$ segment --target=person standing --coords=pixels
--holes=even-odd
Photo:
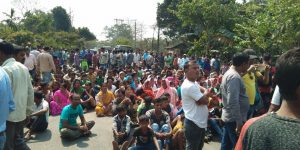
[[[139,50],[137,50],[134,54],[134,58],[133,62],[138,66],[140,66],[140,62],[141,58]]]
[[[258,70],[259,65],[256,64],[256,62],[258,58],[256,55],[256,52],[252,49],[245,49],[243,52],[249,55],[249,63],[250,67],[248,68],[247,73],[246,73],[242,76],[246,90],[246,93],[248,97],[250,106],[248,113],[247,118],[248,119],[252,118],[255,113],[256,109],[255,101],[256,97],[258,91],[256,90],[257,85],[257,81],[261,81],[267,83],[269,82],[269,74],[270,66],[266,66],[264,75],[261,74]]]
[[[232,59],[232,65],[228,71],[224,75],[222,79],[221,88],[222,97],[224,106],[222,110],[222,114],[221,118],[224,122],[224,131],[221,144],[221,150],[229,150],[234,148],[237,140],[237,135],[240,131],[243,124],[247,118],[247,114],[249,107],[249,102],[243,80],[241,76],[246,73],[249,66],[249,56],[244,53],[236,53]]]
[[[108,62],[110,57],[108,53],[108,52],[105,51],[105,48],[101,48],[101,54],[99,59],[99,63],[101,68],[107,69],[108,65]]]
[[[271,113],[250,120],[244,125],[237,144],[235,148],[237,150],[267,150],[265,149],[292,150],[299,149],[300,145],[300,102],[300,59],[300,48],[296,48],[286,52],[279,57],[276,63],[276,67],[275,80],[278,85],[278,89],[283,100],[280,109],[276,112]]]
[[[47,51],[49,51],[49,47],[45,47],[43,52],[38,55],[37,60],[37,68],[38,74],[42,74],[42,80],[44,83],[48,83],[52,80],[51,71],[56,72],[56,69],[52,55]]]
[[[30,74],[33,79],[35,78],[36,70],[36,58],[34,54],[31,54],[27,49],[26,53],[24,65],[28,68]]]
[[[131,66],[133,62],[134,56],[132,50],[130,50],[127,56],[127,65],[130,65]]]
[[[11,88],[11,85],[9,77],[5,71],[3,70],[1,66],[0,67],[0,98],[1,96],[0,103],[0,111],[1,115],[0,116],[0,150],[3,150],[6,139],[5,131],[6,129],[6,120],[8,119],[9,113],[15,110],[15,106],[13,100],[13,96]],[[0,47],[1,50],[3,48],[1,47]],[[0,54],[1,56],[1,51]]]
[[[26,144],[24,140],[24,135],[23,131],[25,123],[25,119],[31,114],[33,110],[34,100],[33,88],[31,82],[30,75],[28,69],[22,64],[18,62],[13,58],[14,50],[13,46],[6,42],[0,42],[0,56],[1,54],[0,61],[3,68],[9,76],[10,79],[14,102],[16,106],[16,111],[10,113],[9,117],[6,123],[6,136],[7,138],[4,149],[7,150],[14,150],[12,149],[21,150],[26,150],[30,149]]]
[[[182,106],[185,113],[185,118],[184,125],[186,140],[186,150],[195,150],[202,149],[204,144],[205,130],[207,126],[208,114],[208,110],[207,106],[208,102],[208,97],[212,95],[206,90],[200,87],[200,85],[195,81],[200,77],[200,72],[199,65],[194,61],[188,61],[184,66],[184,71],[186,75],[186,78],[181,86]]]

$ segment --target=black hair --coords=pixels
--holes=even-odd
[[[147,122],[145,121],[149,122],[149,117],[146,115],[141,115],[140,117],[139,115],[139,119],[138,117],[139,122]]]
[[[69,100],[74,100],[74,96],[78,96],[80,99],[80,95],[76,94],[77,93],[72,93],[69,98],[71,99]]]
[[[101,85],[102,88],[104,86],[102,85],[108,86],[108,83],[107,82],[103,82]]]
[[[63,86],[66,90],[68,86],[67,83],[64,82],[61,84],[62,88]]]
[[[239,52],[235,54],[234,54],[232,58],[233,67],[234,66],[238,67],[249,61],[250,58],[248,57],[250,56],[245,53]]]
[[[135,104],[135,96],[132,94],[130,94],[129,99],[131,100],[132,104]]]
[[[42,82],[40,83],[41,87],[49,86],[48,85],[48,83],[46,82]]]
[[[167,101],[168,99],[167,95],[165,95],[166,93],[160,97],[161,102]]]
[[[46,51],[49,51],[51,49],[48,47],[44,47],[45,52]]]
[[[4,53],[6,55],[10,55],[14,54],[14,49],[13,45],[5,41],[1,41],[3,42],[0,42],[0,52]]]
[[[79,82],[80,84],[81,80],[79,79],[74,79],[73,83],[71,84],[74,86],[76,82]]]
[[[159,103],[163,102],[162,101],[162,99],[161,98],[158,98],[154,99],[154,104]]]
[[[116,108],[116,112],[118,113],[122,112],[127,110],[126,109],[124,105],[123,104],[119,104]]]
[[[141,88],[137,88],[136,93],[137,96],[139,96],[143,94],[144,92],[145,91]]]
[[[40,100],[44,98],[44,94],[40,91],[35,91],[34,93],[34,97]]]
[[[275,80],[279,87],[281,96],[282,96],[284,100],[290,101],[298,99],[297,94],[297,89],[299,88],[300,84],[300,48],[296,48],[288,51],[280,56],[277,61],[276,63],[276,67]]]
[[[196,64],[198,63],[194,60],[190,61],[187,61],[184,65],[184,71],[188,71],[186,70],[188,69],[190,65],[195,64]]]
[[[18,45],[13,44],[14,52],[15,55],[19,54],[18,53],[23,51],[26,52],[26,48],[23,47]]]
[[[263,60],[266,61],[272,60],[271,59],[271,54],[267,53],[266,52],[263,56]]]
[[[117,91],[123,95],[125,95],[126,92],[127,91],[122,88],[121,88]]]
[[[144,98],[144,102],[148,104],[152,102],[152,98],[149,96],[147,96]]]

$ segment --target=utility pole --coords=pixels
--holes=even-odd
[[[154,36],[155,36],[156,25],[153,25],[152,28],[153,28],[153,32],[152,43],[152,51],[154,48],[154,38],[155,40]]]
[[[134,27],[135,33],[135,44],[134,48],[136,49],[137,41],[137,34],[136,23],[136,19],[135,21]]]
[[[160,28],[158,26],[158,30],[157,41],[157,51],[161,50],[160,49]]]
[[[122,19],[113,19],[115,20],[115,24],[120,25],[118,24],[123,24],[124,20]]]

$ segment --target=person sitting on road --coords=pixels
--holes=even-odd
[[[69,139],[71,140],[76,139],[82,136],[89,136],[91,133],[90,129],[94,126],[95,122],[93,121],[86,122],[85,118],[83,114],[83,109],[81,105],[80,104],[80,97],[78,94],[74,94],[70,96],[71,104],[70,104],[63,108],[60,118],[59,128],[60,130],[61,138]],[[81,125],[78,125],[76,121],[76,120],[79,115],[81,121]]]
[[[126,107],[125,109],[124,105],[120,104],[121,105],[118,105],[116,109],[117,113],[118,114],[113,117],[113,129],[114,141],[112,142],[114,147],[121,145],[125,142],[128,141],[130,133],[130,122],[131,122],[130,118],[127,114]]]
[[[146,114],[150,119],[151,128],[153,129],[157,138],[161,149],[165,146],[166,146],[166,150],[170,149],[169,148],[170,141],[169,139],[172,135],[172,129],[170,123],[170,117],[168,113],[166,111],[162,110],[162,102],[160,98],[158,98],[154,100],[154,109],[148,110],[146,113]]]
[[[29,140],[30,139],[32,134],[36,132],[42,132],[46,130],[48,126],[49,110],[49,105],[47,101],[43,99],[43,93],[40,91],[36,91],[38,92],[34,92],[34,100],[35,104],[33,107],[34,112],[30,115],[30,118],[28,124],[25,126],[29,129],[26,133],[25,136],[25,140]]]
[[[138,118],[139,122],[139,127],[135,128],[134,132],[133,133],[133,137],[129,145],[134,145],[128,149],[130,150],[153,150],[155,149],[160,150],[158,142],[154,132],[149,126],[150,121],[149,120],[148,116],[144,115],[142,115]],[[125,148],[127,147],[122,147]]]
[[[175,118],[174,119],[171,123],[172,128],[173,127],[172,133],[173,137],[172,135],[172,141],[173,149],[176,150],[184,150],[186,145],[185,140],[186,140],[184,134],[184,122],[185,116],[183,111],[182,110],[181,114],[180,114]]]
[[[110,91],[108,91],[107,84],[108,83],[103,83],[101,89],[101,90],[96,96],[97,105],[95,109],[96,113],[96,114],[98,117],[102,117],[106,115],[109,116],[113,115],[112,114],[112,102],[115,98],[114,94]]]
[[[68,84],[65,83],[61,84],[60,89],[55,92],[53,96],[53,100],[50,102],[51,114],[51,115],[55,116],[53,115],[60,115],[62,111],[63,108],[69,104],[70,104],[70,100],[69,99],[70,93],[67,89],[67,85]]]
[[[153,109],[154,109],[154,107],[152,103],[152,98],[150,96],[146,96],[148,97],[145,97],[144,102],[143,102],[138,106],[137,111],[137,118],[142,115],[145,115],[148,110]]]
[[[117,108],[119,105],[123,105],[127,111],[130,109],[131,101],[129,98],[125,97],[125,89],[119,89],[117,93],[116,98],[114,99],[112,103],[113,103],[112,106],[112,112],[114,116],[118,114],[117,109]]]
[[[84,86],[85,90],[84,91],[80,96],[81,96],[81,104],[84,109],[84,112],[88,112],[90,110],[94,110],[96,105],[95,98],[95,92],[93,88],[92,87],[92,83],[89,81],[87,81]]]

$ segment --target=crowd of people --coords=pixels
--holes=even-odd
[[[84,136],[89,136],[96,121],[87,121],[83,115],[88,112],[94,112],[96,117],[111,116],[113,121],[112,127],[114,140],[112,143],[114,150],[123,149],[139,150],[154,149],[194,150],[203,148],[204,143],[216,138],[221,140],[221,150],[238,149],[292,149],[299,145],[299,117],[300,90],[299,70],[300,50],[296,49],[286,52],[278,59],[276,67],[272,64],[272,58],[271,54],[264,54],[261,59],[253,49],[247,49],[242,52],[234,54],[231,60],[220,60],[217,54],[202,57],[190,56],[172,53],[157,53],[150,51],[133,50],[125,51],[116,49],[109,52],[103,48],[97,51],[76,49],[71,51],[59,50],[48,47],[39,48],[21,47],[1,40],[0,45],[0,110],[1,114],[0,119],[0,150],[29,149],[25,142],[31,139],[32,135],[46,130],[49,123],[49,116],[60,116],[60,121],[58,125],[61,138],[72,140]],[[278,141],[283,138],[286,144]],[[76,122],[79,115],[81,123]],[[29,128],[24,134],[23,128]]]

